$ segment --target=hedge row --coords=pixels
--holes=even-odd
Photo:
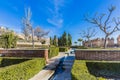
[[[59,47],[59,52],[64,52],[68,51],[68,47]]]
[[[10,57],[12,58],[7,57],[3,57],[1,58],[0,59],[0,67],[3,67],[11,65],[20,63],[26,61],[31,59],[29,59],[18,58]]]
[[[24,44],[18,44],[17,47],[32,47],[32,45]],[[42,48],[46,47],[45,48],[49,46],[47,45],[33,45],[36,47],[44,47]]]
[[[87,49],[87,47],[83,46],[71,46],[71,48],[83,49]]]
[[[72,80],[107,80],[105,78],[99,77],[97,78],[96,76],[92,75],[91,74],[88,69],[86,65],[86,61],[76,60],[75,60],[72,70],[71,74],[72,72]]]
[[[86,62],[86,66],[87,65],[89,70],[91,73],[92,74],[96,76],[101,76],[112,77],[110,76],[115,77],[119,77],[120,79],[120,62],[114,63],[116,62],[112,63],[114,62],[109,62],[106,61],[102,62]]]
[[[49,58],[53,57],[58,55],[59,51],[59,47],[50,47],[49,49],[49,53],[48,54]]]
[[[32,77],[42,69],[45,65],[45,59],[41,58],[37,58],[23,62],[19,64],[8,66],[1,68],[0,69],[0,80],[27,80],[31,78]]]

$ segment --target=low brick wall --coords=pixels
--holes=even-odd
[[[75,50],[75,58],[78,60],[104,60],[115,61],[119,61],[120,59],[120,50]]]
[[[48,49],[41,49],[39,50],[0,50],[0,54],[4,55],[6,57],[36,57],[45,58],[47,62],[48,58]]]

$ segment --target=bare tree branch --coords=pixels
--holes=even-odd
[[[114,18],[113,21],[115,24],[114,26],[111,25],[111,21],[109,20],[111,20],[111,16],[113,12],[116,8],[115,6],[112,6],[109,8],[108,9],[109,12],[107,17],[104,17],[105,15],[106,14],[96,15],[92,18],[90,18],[87,16],[85,16],[85,19],[86,21],[91,23],[97,25],[97,27],[99,27],[101,31],[102,31],[106,34],[105,35],[104,48],[106,48],[106,40],[108,37],[109,36],[115,32],[118,31],[120,31],[119,24],[120,26],[120,19],[116,18],[118,19]],[[105,19],[103,21],[103,18],[107,18]]]

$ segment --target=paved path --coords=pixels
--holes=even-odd
[[[71,72],[72,66],[74,62],[75,56],[74,58],[74,54],[70,54],[68,57],[67,55],[63,63],[64,66],[63,67],[65,70],[61,73],[56,74],[56,75],[53,80],[71,80]]]
[[[40,72],[30,79],[28,80],[48,80],[54,73],[56,68],[59,63],[61,58],[65,56],[65,54],[59,54],[59,55],[50,59],[49,59],[48,63],[44,69],[40,71]]]

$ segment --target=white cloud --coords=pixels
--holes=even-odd
[[[54,26],[58,27],[62,27],[63,23],[64,19],[63,21],[62,13],[60,13],[60,9],[64,6],[64,0],[50,0],[52,1],[48,0],[52,3],[53,7],[54,8],[50,8],[48,9],[50,13],[48,14],[51,14],[49,18],[47,19],[48,23],[52,24]]]

